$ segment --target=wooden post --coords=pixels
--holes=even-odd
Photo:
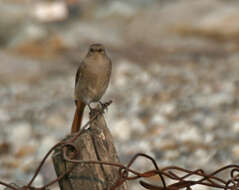
[[[119,159],[115,148],[113,143],[113,139],[111,134],[106,124],[104,117],[100,114],[91,124],[89,128],[81,134],[78,138],[74,143],[78,149],[79,153],[75,159],[80,160],[88,160],[105,161],[110,162],[119,163]],[[113,185],[117,180],[119,176],[118,168],[111,166],[102,165],[96,164],[84,164],[82,163],[77,165],[69,175],[59,181],[59,185],[62,190],[105,190]],[[59,176],[70,169],[73,164],[63,160],[62,149],[57,149],[52,157],[57,175]],[[127,190],[127,184],[125,183],[116,189],[119,190]]]

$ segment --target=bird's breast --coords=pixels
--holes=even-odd
[[[89,59],[85,61],[85,65],[83,70],[82,75],[81,81],[79,81],[79,86],[82,91],[78,93],[82,94],[79,96],[89,96],[87,97],[91,99],[91,101],[97,101],[101,98],[105,91],[108,86],[109,81],[111,72],[111,64],[109,59],[100,57],[92,59]],[[81,92],[84,91],[84,93]]]

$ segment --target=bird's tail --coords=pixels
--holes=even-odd
[[[75,112],[73,121],[71,131],[72,134],[78,132],[80,129],[83,118],[83,114],[85,106],[85,103],[81,102],[82,101],[77,101],[76,107],[76,111]]]

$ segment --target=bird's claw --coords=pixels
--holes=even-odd
[[[100,100],[99,103],[101,106],[102,110],[106,109],[107,110],[108,110],[108,106],[112,103],[112,100],[109,101],[104,103],[103,104]]]
[[[100,101],[99,102],[99,103],[101,107],[100,109],[98,108],[95,109],[90,106],[90,104],[88,104],[88,107],[90,111],[90,113],[88,114],[93,115],[97,112],[95,111],[99,111],[103,113],[105,112],[105,109],[108,110],[108,106],[112,103],[111,99],[110,101],[104,103]]]

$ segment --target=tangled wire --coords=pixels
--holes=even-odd
[[[161,180],[161,185],[154,185],[149,183],[142,180],[139,181],[139,184],[146,189],[155,190],[178,190],[183,188],[187,188],[187,190],[191,190],[193,186],[197,185],[201,185],[220,189],[229,190],[239,190],[239,165],[228,165],[208,174],[201,169],[193,170],[193,171],[184,169],[176,166],[170,166],[160,169],[154,159],[148,155],[141,153],[135,154],[127,165],[123,165],[118,163],[99,161],[92,161],[80,160],[74,159],[74,156],[70,158],[67,154],[68,147],[72,149],[75,156],[79,151],[74,144],[74,142],[88,127],[99,115],[104,113],[104,110],[111,104],[111,100],[110,102],[106,103],[102,109],[98,110],[96,114],[84,125],[80,131],[76,133],[70,138],[66,141],[61,141],[53,146],[46,154],[40,163],[33,176],[29,182],[25,185],[20,187],[0,181],[0,184],[13,190],[45,190],[52,185],[57,182],[61,180],[72,172],[76,165],[84,163],[85,164],[96,164],[107,165],[113,167],[117,167],[119,172],[119,176],[115,183],[110,187],[105,190],[115,190],[125,182],[135,180],[142,178],[150,178],[158,175]],[[72,167],[67,171],[50,182],[41,187],[36,187],[32,186],[33,183],[40,171],[45,162],[50,155],[55,149],[60,147],[63,151],[63,159],[68,162],[74,163]],[[141,172],[134,170],[131,167],[140,157],[151,161],[154,169],[149,171]],[[221,173],[226,171],[229,172],[229,179],[227,180],[216,177]],[[169,184],[165,183],[169,179],[173,180],[176,183]],[[193,176],[198,180],[191,180]],[[181,175],[177,174],[180,173]]]

